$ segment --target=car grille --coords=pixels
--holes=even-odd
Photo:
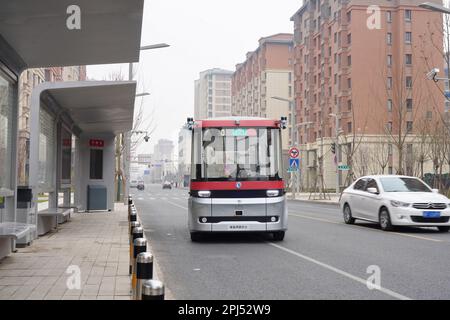
[[[412,221],[416,223],[448,223],[449,221],[449,217],[430,218],[426,218],[419,216],[411,216]]]
[[[419,209],[438,209],[442,210],[447,208],[447,205],[444,203],[414,203],[413,206],[414,208]]]

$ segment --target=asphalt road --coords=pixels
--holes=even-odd
[[[162,271],[166,285],[176,299],[386,299],[450,299],[450,233],[441,233],[431,228],[406,228],[391,232],[382,232],[377,226],[359,221],[355,226],[344,225],[339,207],[293,201],[289,201],[289,229],[283,242],[273,242],[266,236],[237,234],[213,236],[199,243],[191,243],[187,223],[187,190],[162,190],[161,185],[147,185],[145,191],[133,190],[135,202],[147,236],[151,243],[153,253]],[[367,285],[367,278],[373,279],[379,270],[380,287],[370,290]]]

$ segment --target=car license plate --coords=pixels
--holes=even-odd
[[[440,212],[432,211],[424,211],[423,213],[423,217],[426,218],[440,218],[441,214]]]

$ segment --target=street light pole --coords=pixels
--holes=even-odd
[[[339,143],[339,122],[337,114],[330,114],[330,116],[335,118],[335,147],[336,167],[336,193],[338,196],[340,192],[340,188],[339,169],[339,160],[340,162],[339,155],[340,148]]]

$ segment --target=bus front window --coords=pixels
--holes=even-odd
[[[195,165],[195,174],[196,180],[224,181],[237,180],[281,180],[281,163],[280,134],[279,129],[271,128],[204,128],[201,139],[197,136],[194,140],[194,144],[201,142],[201,156],[194,157]]]

